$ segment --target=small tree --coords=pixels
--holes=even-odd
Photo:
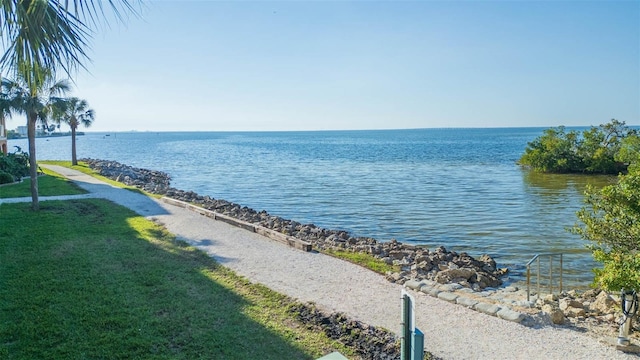
[[[39,210],[37,171],[36,148],[35,142],[36,126],[37,122],[41,122],[46,123],[47,119],[51,114],[51,105],[57,100],[56,95],[63,94],[70,90],[68,82],[64,81],[55,81],[51,73],[45,69],[38,69],[42,73],[35,76],[30,76],[31,80],[21,77],[14,81],[3,78],[1,83],[3,91],[8,95],[14,111],[25,114],[27,118],[27,128],[30,160],[29,162],[30,170],[32,205],[32,210]]]
[[[599,127],[592,127],[582,133],[583,139],[579,148],[579,154],[585,166],[585,172],[591,173],[616,174],[626,171],[626,165],[616,160],[616,155],[620,150],[623,140],[627,137],[635,134],[635,130],[628,128],[623,122],[613,119],[609,123],[600,125]]]
[[[518,162],[521,165],[529,166],[535,170],[543,172],[560,173],[566,173],[575,172],[583,166],[577,154],[577,149],[579,146],[579,133],[575,131],[566,132],[564,125],[556,128],[552,128],[544,130],[543,135],[528,143],[524,154]]]
[[[86,100],[82,100],[76,97],[72,97],[64,100],[62,106],[62,112],[59,116],[58,121],[63,121],[69,125],[71,129],[72,145],[72,165],[77,165],[76,144],[76,131],[79,125],[83,125],[85,127],[89,127],[95,119],[95,113],[93,109],[90,109]]]
[[[543,135],[528,143],[524,153],[518,162],[520,165],[527,166],[536,171],[552,173],[572,173],[611,174],[616,175],[627,170],[627,163],[616,159],[616,155],[621,149],[624,140],[628,137],[636,135],[636,131],[626,126],[624,122],[613,119],[609,123],[603,124],[598,127],[593,127],[580,133],[573,131],[566,132],[563,126],[548,129],[544,131]]]
[[[573,228],[573,232],[578,234],[584,239],[593,243],[588,246],[592,251],[595,260],[603,263],[603,268],[594,270],[595,274],[594,283],[610,291],[619,291],[623,289],[640,289],[640,172],[635,166],[631,166],[628,175],[620,175],[618,183],[607,186],[598,191],[592,188],[588,188],[585,200],[586,206],[576,213],[581,224],[576,224]]]
[[[633,133],[628,135],[621,141],[619,150],[615,156],[615,160],[627,166],[629,173],[640,169],[640,137],[637,133]]]

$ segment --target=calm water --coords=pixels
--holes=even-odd
[[[465,251],[474,256],[488,252],[500,265],[510,267],[515,275],[522,271],[522,267],[535,253],[560,252],[567,254],[565,261],[570,284],[585,286],[592,280],[591,268],[595,266],[582,240],[566,231],[576,221],[575,212],[582,206],[582,194],[587,183],[602,185],[611,179],[598,177],[534,174],[521,169],[515,163],[522,153],[527,143],[542,133],[542,129],[515,128],[511,129],[433,129],[377,131],[222,133],[211,132],[189,133],[91,133],[78,137],[78,156],[113,160],[134,166],[165,171],[171,175],[174,187],[231,201],[303,223],[312,223],[327,228],[347,230],[357,236],[371,236],[383,242],[395,238],[400,241]],[[70,159],[70,137],[38,139],[38,159]],[[10,140],[8,144],[27,148],[26,140]]]

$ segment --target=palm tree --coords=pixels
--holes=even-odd
[[[89,108],[89,106],[86,100],[82,100],[76,97],[71,97],[73,98],[64,99],[64,108],[62,113],[57,120],[62,121],[69,125],[71,129],[72,145],[72,165],[77,165],[76,146],[76,130],[80,124],[85,127],[89,127],[95,119],[95,111]]]
[[[71,89],[67,81],[55,81],[50,72],[41,69],[41,74],[31,77],[31,80],[38,79],[43,80],[30,83],[28,79],[20,77],[15,81],[4,78],[1,83],[3,91],[7,94],[9,100],[14,111],[26,115],[27,119],[27,126],[32,202],[32,209],[37,211],[39,208],[38,195],[37,168],[35,138],[36,130],[36,125],[38,121],[45,123],[52,113],[53,107],[60,103],[60,99],[57,95],[63,95]]]
[[[8,70],[12,72],[12,77],[19,80],[17,84],[24,92],[17,91],[16,96],[20,93],[26,95],[17,107],[18,111],[26,113],[28,120],[29,150],[32,176],[31,191],[33,200],[31,207],[35,210],[39,209],[37,188],[35,146],[35,123],[39,117],[38,104],[44,105],[40,98],[43,92],[55,89],[46,87],[55,77],[56,70],[63,69],[70,78],[73,71],[84,67],[83,62],[89,59],[85,50],[88,46],[93,27],[97,27],[100,20],[106,19],[102,0],[0,0],[0,41],[6,50],[0,59],[0,71]],[[124,13],[138,14],[129,0],[108,0],[109,7],[118,20],[123,20]],[[0,82],[4,82],[0,73]],[[138,3],[142,0],[131,0]]]
[[[6,119],[11,118],[13,105],[10,100],[8,94],[0,90],[0,138],[6,135]],[[7,139],[0,141],[0,152],[6,155],[8,150],[6,140]]]

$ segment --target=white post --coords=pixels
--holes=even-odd
[[[622,309],[624,318],[624,322],[620,326],[618,340],[617,338],[618,345],[625,346],[630,346],[630,341],[628,337],[631,324],[632,318],[635,313],[637,309],[637,297],[634,291],[629,292],[625,292],[623,288],[621,295]]]

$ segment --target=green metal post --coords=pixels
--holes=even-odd
[[[413,347],[412,356],[412,360],[422,360],[424,357],[424,335],[421,330],[420,330],[416,327],[412,337],[412,343]]]
[[[402,300],[403,308],[402,336],[401,341],[401,360],[411,360],[411,345],[412,341],[411,332],[411,302],[409,297],[407,294],[403,294]]]

